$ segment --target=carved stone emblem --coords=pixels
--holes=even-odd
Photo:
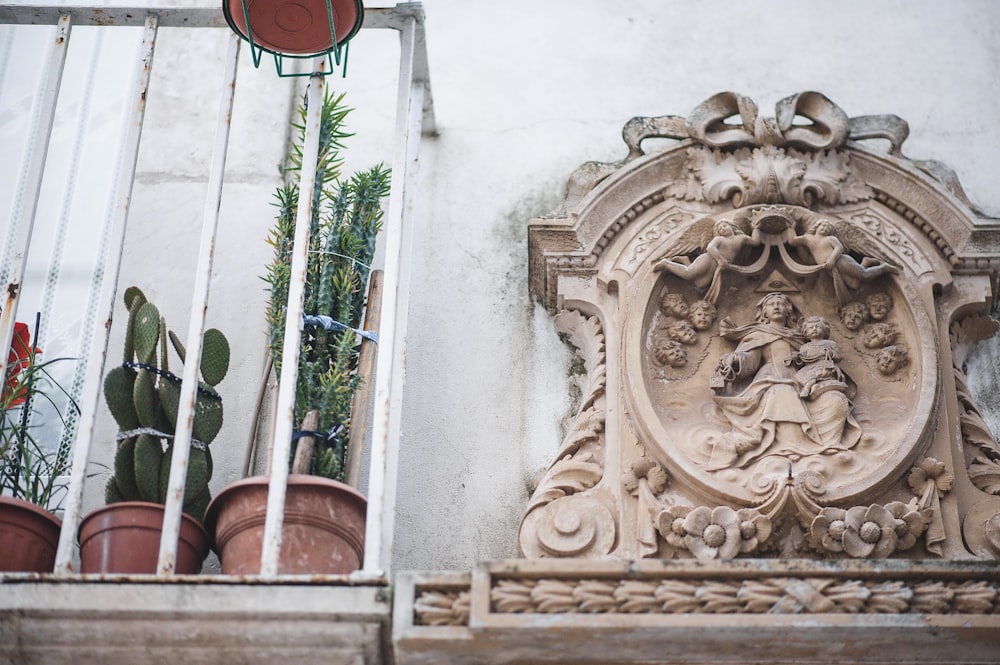
[[[996,327],[963,324],[990,311],[1000,254],[997,233],[978,230],[971,211],[900,156],[907,125],[895,116],[850,117],[820,93],[806,92],[778,102],[774,118],[761,117],[752,99],[721,92],[684,117],[634,118],[623,131],[630,152],[622,162],[585,164],[571,177],[563,204],[553,216],[532,221],[529,232],[532,286],[584,360],[587,387],[575,421],[524,514],[519,540],[523,555],[531,557],[692,557],[725,560],[740,556],[855,557],[995,556],[1000,550],[1000,453],[964,385],[957,356]],[[646,156],[640,146],[648,136],[676,139],[676,146]],[[874,138],[889,140],[889,155],[868,149],[858,142]]]

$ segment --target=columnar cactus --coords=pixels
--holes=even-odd
[[[167,331],[165,322],[157,309],[137,287],[129,287],[124,298],[129,315],[124,345],[123,364],[109,371],[104,382],[105,400],[121,431],[114,463],[114,474],[106,488],[106,502],[135,501],[165,502],[180,394],[180,377],[169,372],[167,339],[184,363],[185,349],[176,335]],[[200,521],[211,498],[208,485],[212,472],[212,461],[208,445],[214,440],[223,423],[222,399],[214,388],[228,372],[230,352],[228,341],[220,331],[210,328],[204,332],[200,371],[202,379],[198,387],[183,511]]]

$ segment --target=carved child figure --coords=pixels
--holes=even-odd
[[[800,398],[811,398],[832,385],[836,385],[839,390],[843,388],[844,376],[838,365],[843,357],[836,342],[829,339],[830,327],[826,319],[820,316],[810,316],[803,319],[800,325],[801,334],[809,340],[787,359],[789,363],[803,366],[795,373],[795,380],[800,386]]]
[[[804,246],[808,249],[817,265],[822,265],[829,270],[835,270],[850,288],[857,288],[861,281],[867,281],[884,274],[899,272],[895,267],[865,256],[860,263],[848,254],[844,245],[835,234],[834,224],[826,219],[819,219],[811,224],[804,235],[790,237],[787,243],[793,246]]]
[[[719,220],[714,227],[714,236],[705,249],[705,253],[698,256],[688,266],[672,259],[662,259],[653,266],[653,272],[666,270],[686,280],[693,282],[697,288],[702,289],[709,285],[717,271],[728,268],[744,247],[761,244],[759,226],[753,229],[752,235],[748,236],[730,220]]]

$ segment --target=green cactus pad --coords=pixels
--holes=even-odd
[[[122,494],[117,485],[115,477],[111,477],[105,487],[105,502],[108,504],[116,503],[126,501],[126,497]]]
[[[159,439],[146,434],[138,436],[135,447],[134,474],[139,493],[144,501],[160,502],[160,491],[159,487],[160,475],[160,467],[164,459],[162,448]]]
[[[188,504],[183,507],[183,512],[195,519],[200,523],[204,521],[204,516],[207,508],[211,500],[211,494],[208,486],[204,486],[201,493],[197,496]]]
[[[124,302],[127,309],[131,311],[134,303],[137,308],[148,301],[144,293],[137,286],[129,286],[124,293]]]
[[[154,376],[150,371],[139,369],[133,387],[133,405],[139,421],[142,426],[156,428],[159,424],[159,403]]]
[[[141,496],[135,481],[135,448],[137,437],[132,437],[119,442],[114,461],[115,475],[113,479],[116,483],[116,490],[123,500],[140,500]]]
[[[208,485],[209,475],[209,464],[205,450],[192,447],[190,451],[187,479],[184,501],[185,506],[196,499]]]
[[[203,345],[200,370],[205,383],[211,386],[217,385],[225,376],[228,370],[230,358],[230,346],[224,334],[218,330],[213,328],[205,331],[203,338]]]
[[[136,374],[133,369],[119,366],[112,369],[108,372],[104,382],[104,394],[107,405],[121,431],[128,431],[139,427],[140,423],[133,404],[133,393]]]
[[[160,315],[158,309],[152,303],[146,302],[139,309],[135,320],[133,332],[133,340],[136,355],[140,362],[152,364],[155,356],[160,324]]]
[[[175,383],[171,381],[161,380],[158,387],[160,402],[170,427],[169,431],[173,433],[176,429],[176,422],[179,409],[179,403],[181,388],[180,384]]]
[[[186,350],[179,338],[173,331],[169,331],[168,336],[174,348],[181,360],[182,364],[186,362]]]
[[[215,438],[223,425],[223,405],[221,399],[199,393],[197,399],[193,427],[193,437],[209,445]],[[203,384],[199,384],[203,387],[208,388]]]

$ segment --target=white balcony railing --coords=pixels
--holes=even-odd
[[[138,66],[127,97],[128,108],[109,227],[110,248],[98,270],[103,273],[93,329],[82,337],[91,340],[80,398],[80,413],[73,450],[72,473],[55,568],[58,577],[72,574],[76,531],[79,523],[107,353],[113,306],[117,298],[130,204],[158,29],[162,27],[205,28],[227,27],[220,7],[39,5],[17,2],[0,6],[0,24],[53,26],[36,103],[37,114],[26,161],[21,166],[21,200],[13,223],[0,326],[0,350],[10,347],[33,229],[73,26],[100,26],[104,31],[133,26],[143,29]],[[406,320],[412,200],[420,138],[435,131],[420,3],[366,10],[364,29],[395,29],[400,35],[400,56],[391,188],[384,230],[384,281],[374,397],[365,558],[359,579],[384,580],[390,567]],[[192,293],[186,345],[189,358],[199,359],[210,293],[212,271],[241,44],[239,38],[228,32],[228,55],[220,77],[217,123],[202,219],[200,249]],[[293,272],[284,342],[285,367],[278,390],[273,459],[287,459],[292,433],[292,415],[303,287],[308,205],[301,205],[298,214]],[[170,576],[174,573],[183,491],[197,381],[197,361],[185,365],[159,560],[158,576]],[[276,577],[288,466],[272,464],[261,578]],[[310,77],[305,159],[315,160],[319,117],[325,86],[324,76],[315,73]],[[310,202],[314,171],[307,162],[302,168],[301,201]],[[0,354],[0,377],[7,362],[6,354]],[[317,59],[313,71],[322,71],[324,59]]]

